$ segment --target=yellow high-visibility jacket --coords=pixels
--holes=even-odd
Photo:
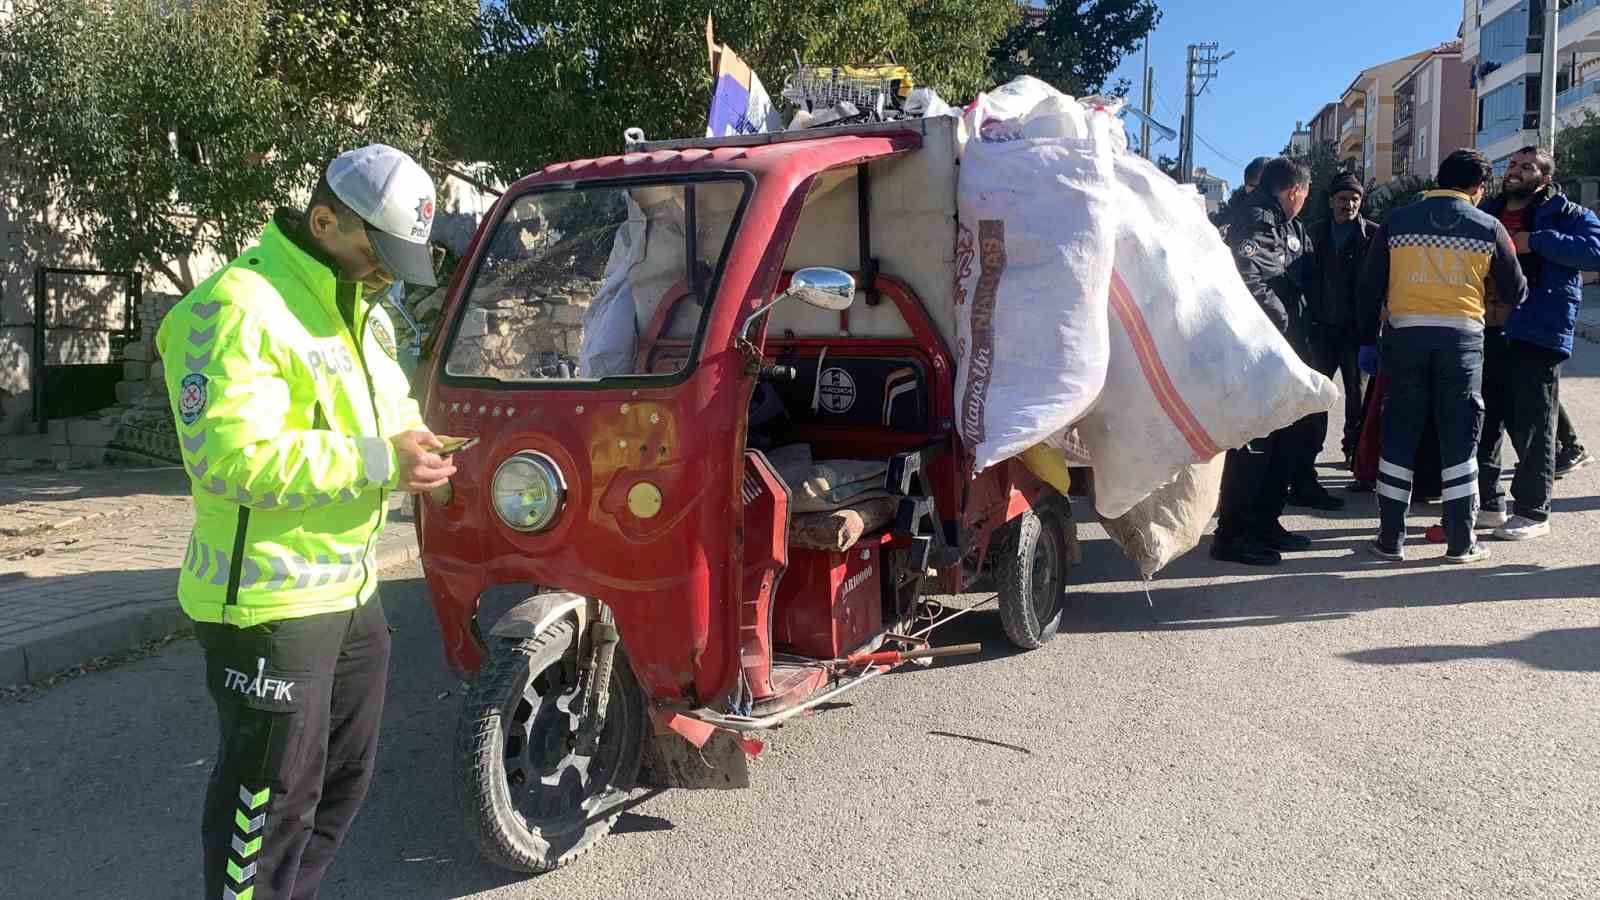
[[[389,437],[424,426],[397,357],[392,325],[382,307],[367,303],[358,284],[338,280],[331,262],[288,237],[301,227],[294,213],[280,212],[255,245],[188,294],[165,318],[157,337],[185,466],[191,478],[196,520],[178,583],[180,603],[192,620],[244,626],[351,609],[373,596],[377,579],[376,544],[387,520],[387,493],[398,484],[398,465]]]

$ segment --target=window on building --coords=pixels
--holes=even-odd
[[[1424,68],[1415,79],[1414,96],[1414,101],[1426,102],[1431,97],[1430,88],[1430,69]]]
[[[1428,131],[1426,125],[1418,130],[1415,147],[1415,159],[1420,162],[1426,159],[1428,143]]]
[[[1483,25],[1480,32],[1480,65],[1490,65],[1494,68],[1498,68],[1529,52],[1530,22],[1539,20],[1533,17],[1532,6],[1539,5],[1539,0],[1529,0],[1529,2],[1515,6],[1500,16]]]
[[[1527,90],[1526,81],[1533,80],[1525,77],[1514,81],[1479,97],[1478,132],[1478,143],[1482,144],[1508,136],[1525,127],[1523,123],[1528,109],[1526,102]]]

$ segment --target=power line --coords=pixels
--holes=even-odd
[[[1195,135],[1196,139],[1225,161],[1233,165],[1243,168],[1246,164],[1226,153],[1218,148],[1196,132]]]
[[[1203,144],[1224,161],[1243,168],[1246,164],[1231,155],[1221,150],[1196,132],[1195,137]],[[1156,100],[1169,115],[1179,115],[1168,101],[1160,95],[1156,95]]]

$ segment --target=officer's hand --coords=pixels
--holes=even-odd
[[[1525,231],[1519,231],[1513,237],[1513,241],[1515,249],[1518,254],[1524,254],[1531,253],[1530,238],[1530,233]]]
[[[457,471],[452,461],[431,452],[444,446],[434,434],[426,430],[403,432],[391,438],[398,458],[400,472],[399,489],[413,493],[421,493],[442,485]]]

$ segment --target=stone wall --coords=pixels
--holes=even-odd
[[[453,374],[513,380],[529,378],[539,370],[552,377],[561,375],[558,368],[563,361],[574,362],[583,344],[583,319],[600,281],[575,277],[559,288],[532,291],[524,297],[510,290],[475,304],[465,312],[456,344],[450,355],[449,368]]]
[[[182,298],[177,294],[147,293],[140,305],[141,333],[138,340],[125,348],[124,380],[116,386],[119,412],[115,432],[108,442],[107,461],[128,464],[180,464],[181,460],[173,418],[164,379],[164,367],[156,352],[155,335],[164,317]]]

